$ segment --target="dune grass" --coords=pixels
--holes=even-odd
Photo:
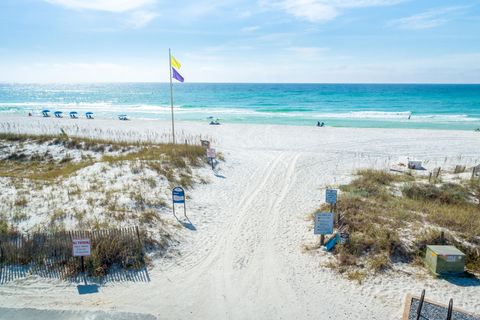
[[[342,213],[350,235],[349,241],[346,245],[336,247],[337,262],[332,265],[339,271],[357,280],[362,275],[367,275],[362,270],[375,273],[389,269],[394,262],[420,263],[427,244],[454,244],[467,255],[466,264],[468,270],[474,273],[480,272],[480,209],[479,200],[480,180],[475,180],[452,183],[430,184],[409,174],[399,174],[373,170],[359,170],[353,182],[340,187],[342,191],[337,204],[337,210]]]
[[[205,150],[199,145],[180,144],[176,145],[170,144],[138,143],[131,143],[70,137],[63,135],[52,136],[48,135],[29,135],[0,133],[0,141],[21,142],[55,145],[60,145],[66,149],[72,149],[102,153],[106,151],[116,152],[116,155],[104,155],[101,162],[115,163],[126,161],[132,162],[137,161],[159,161],[174,169],[187,169],[191,166],[201,166]],[[0,160],[0,176],[7,177],[50,181],[69,176],[86,167],[90,166],[99,161],[89,158],[74,162],[67,156],[60,160],[55,161],[48,154],[36,155],[28,157],[21,152],[10,154],[6,159]],[[185,172],[182,179],[189,184],[191,184]],[[167,169],[157,171],[166,174]],[[168,177],[173,178],[173,174],[169,173]]]
[[[24,161],[4,160],[0,160],[0,176],[6,177],[27,179],[36,180],[52,181],[58,178],[68,176],[80,170],[93,164],[93,161],[83,161],[78,163],[68,162],[57,162],[49,161],[45,162],[41,161]]]
[[[0,134],[0,177],[5,177],[5,190],[15,189],[16,197],[7,200],[0,214],[0,238],[13,234],[22,234],[18,224],[33,216],[38,208],[47,208],[48,216],[43,223],[32,227],[31,231],[47,234],[62,234],[66,229],[85,230],[108,230],[121,227],[139,226],[141,240],[147,251],[155,255],[162,255],[170,244],[175,242],[173,231],[176,222],[162,215],[168,206],[166,193],[170,192],[168,185],[180,185],[187,189],[193,185],[197,177],[192,169],[206,164],[205,151],[201,146],[193,144],[164,144],[141,142],[132,143],[69,137],[65,135],[42,135]],[[144,264],[143,254],[140,261],[139,251],[128,250],[131,241],[120,237],[114,232],[105,239],[99,239],[92,250],[92,257],[86,261],[87,273],[96,276],[104,276],[112,266],[119,266],[123,268],[137,268]],[[78,264],[64,266],[74,275],[78,271]],[[24,263],[30,263],[35,255],[29,254]],[[73,208],[68,204],[75,204]]]
[[[53,229],[61,228],[65,219],[75,218],[80,226],[96,229],[106,227],[106,223],[119,222],[127,220],[141,225],[150,223],[154,220],[147,210],[159,210],[167,206],[164,198],[165,186],[162,182],[166,180],[169,185],[180,185],[188,189],[196,180],[192,169],[205,163],[204,150],[200,145],[137,143],[129,144],[110,141],[75,138],[70,138],[64,135],[56,136],[41,136],[6,134],[0,134],[0,145],[8,148],[0,161],[0,177],[7,177],[11,188],[16,190],[17,196],[4,206],[16,209],[4,219],[22,221],[31,208],[28,201],[33,189],[39,192],[47,188],[48,192],[40,196],[51,212],[51,218],[48,224]],[[86,219],[84,214],[65,207],[57,201],[65,191],[69,202],[75,202],[78,206],[92,210],[99,208],[103,209],[102,219]],[[95,169],[85,172],[86,176],[79,175],[87,183],[80,187],[77,181],[66,179],[72,176],[78,175],[78,171],[97,164]],[[114,187],[118,178],[125,175],[130,177],[123,187]],[[70,158],[68,150],[92,151],[85,158],[83,153],[76,153],[75,159]],[[45,151],[50,145],[60,146],[55,157]],[[61,214],[56,209],[60,207],[68,211]],[[118,200],[122,197],[131,200],[127,203]],[[41,143],[43,152],[35,151]],[[110,173],[109,178],[103,178],[110,172],[117,172],[114,176]]]

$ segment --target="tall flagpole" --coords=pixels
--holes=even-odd
[[[171,51],[169,47],[169,58],[170,80],[170,84],[171,110],[172,129],[172,139],[174,145],[175,143],[175,136],[174,119],[173,100],[173,93],[172,74],[171,55]]]

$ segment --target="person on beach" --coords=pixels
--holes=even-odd
[[[324,122],[319,123],[321,122],[319,121],[317,121],[317,127],[324,127],[325,123],[324,125]]]

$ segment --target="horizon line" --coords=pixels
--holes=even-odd
[[[194,81],[190,82],[186,82],[176,85],[193,84],[276,84],[280,85],[284,84],[287,85],[291,84],[334,85],[406,85],[480,85],[480,82],[207,82]],[[98,81],[88,82],[84,81],[72,82],[60,82],[55,81],[41,82],[31,82],[15,81],[11,82],[7,81],[0,81],[0,84],[5,85],[5,84],[12,85],[20,84],[25,85],[42,85],[65,84],[69,84],[73,85],[78,84],[169,84],[169,82],[159,81]]]

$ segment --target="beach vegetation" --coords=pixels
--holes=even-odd
[[[15,206],[20,207],[25,207],[27,205],[28,201],[26,197],[25,196],[21,196],[17,198],[16,197],[14,204]]]
[[[368,274],[364,271],[358,270],[352,270],[347,272],[346,276],[348,280],[355,281],[359,284],[362,284],[364,281],[367,275]]]
[[[1,234],[5,234],[9,231],[10,227],[6,218],[2,216],[0,216],[0,236]]]
[[[18,223],[23,221],[27,220],[29,216],[28,215],[25,211],[14,210],[12,214],[12,222]]]
[[[396,262],[420,264],[427,244],[449,244],[454,245],[466,254],[466,267],[469,272],[476,274],[480,273],[480,220],[479,199],[480,189],[478,180],[459,180],[431,183],[414,175],[367,169],[358,171],[351,182],[339,188],[343,191],[338,198],[337,211],[342,215],[345,229],[349,234],[349,240],[346,244],[337,246],[334,251],[336,262],[328,264],[342,273],[360,271],[374,274],[391,269]],[[325,204],[320,210],[329,209]]]
[[[206,164],[203,148],[195,144],[182,144],[176,145],[165,143],[115,141],[74,137],[70,135],[29,135],[0,133],[0,176],[3,180],[0,189],[16,194],[0,206],[0,210],[10,214],[0,216],[0,235],[15,232],[22,233],[24,229],[52,234],[69,230],[106,230],[139,226],[142,241],[148,254],[161,255],[172,250],[166,250],[171,244],[176,242],[174,234],[178,227],[178,222],[169,215],[161,215],[168,207],[168,195],[172,186],[192,187],[198,180],[195,169]],[[110,243],[99,243],[88,263],[87,269],[89,274],[102,276],[115,264],[129,269],[139,259],[129,259],[122,239],[110,239]],[[47,211],[47,215],[36,213]]]

